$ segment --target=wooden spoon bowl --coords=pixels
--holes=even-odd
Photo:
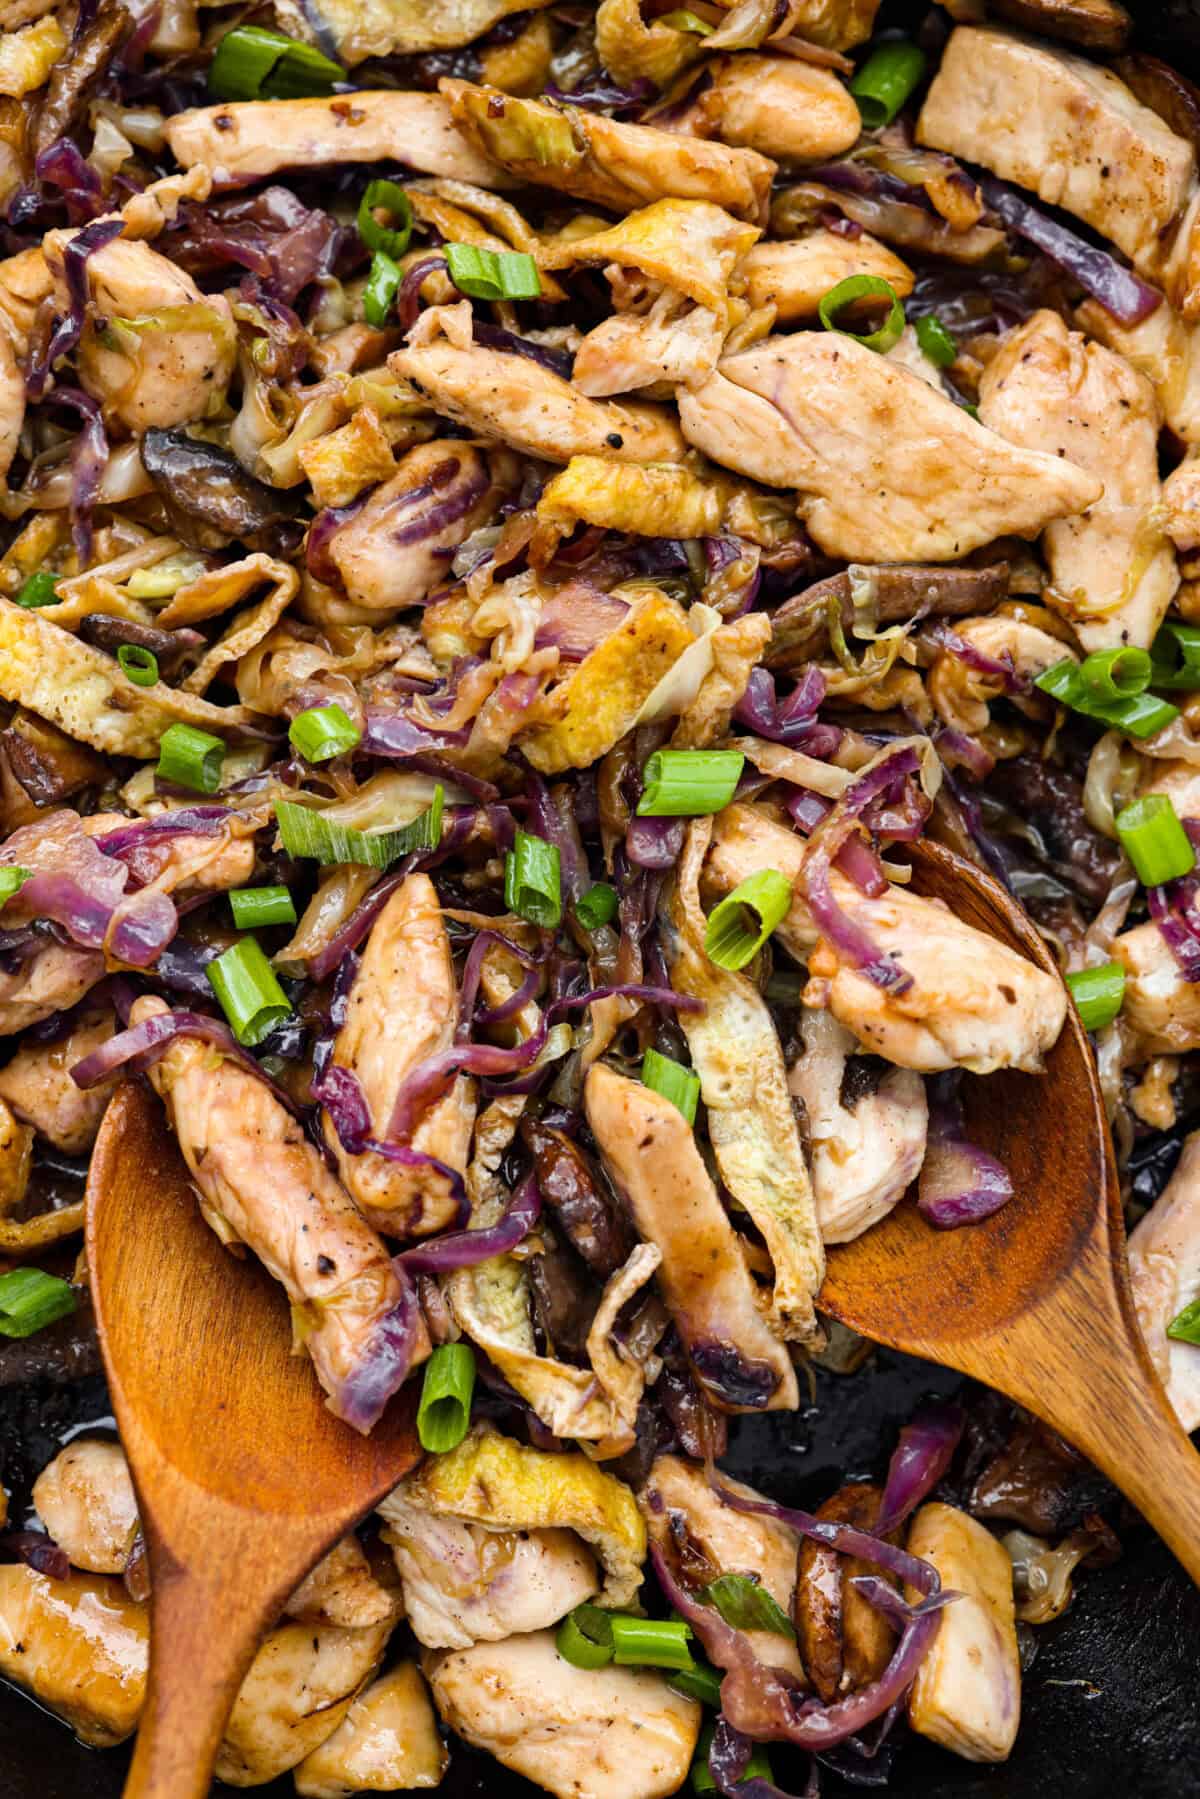
[[[1010,1396],[1052,1426],[1108,1475],[1153,1525],[1194,1578],[1200,1583],[1200,1459],[1175,1417],[1150,1361],[1134,1311],[1126,1261],[1123,1216],[1110,1134],[1092,1046],[1074,1007],[1069,1005],[1065,1027],[1040,1076],[1004,1071],[963,1084],[968,1134],[1007,1167],[1016,1190],[1009,1204],[978,1225],[943,1232],[928,1226],[910,1197],[862,1237],[831,1249],[819,1308],[876,1342],[959,1369]],[[1026,913],[993,878],[936,844],[922,841],[912,847],[913,890],[944,902],[964,921],[1002,940],[1053,974],[1057,965]]]
[[[95,1148],[88,1180],[86,1246],[91,1287],[114,1410],[137,1490],[151,1578],[151,1649],[147,1700],[126,1793],[138,1799],[198,1799],[207,1794],[224,1724],[259,1641],[309,1568],[410,1470],[421,1454],[413,1425],[413,1390],[395,1401],[368,1439],[327,1411],[307,1356],[292,1356],[288,1306],[279,1288],[253,1260],[233,1257],[202,1220],[186,1170],[157,1101],[139,1084],[125,1084],[114,1095]]]

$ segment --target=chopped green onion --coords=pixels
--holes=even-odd
[[[7,903],[31,876],[32,869],[13,865],[1,865],[0,870],[0,905]]]
[[[1149,686],[1189,690],[1200,689],[1200,627],[1167,620],[1160,628],[1151,647],[1152,671]]]
[[[818,312],[822,325],[827,329],[852,337],[863,346],[880,353],[886,352],[899,341],[905,327],[905,311],[901,301],[890,284],[882,277],[863,274],[847,277],[829,290],[819,303]],[[860,334],[837,322],[838,315],[846,306],[865,298],[887,299],[890,303],[888,317],[882,326],[871,332]]]
[[[346,80],[346,70],[314,47],[276,31],[253,25],[240,25],[227,32],[219,41],[208,71],[209,94],[217,100],[291,99],[327,95]]]
[[[283,848],[293,857],[313,858],[324,864],[347,863],[385,869],[402,856],[436,848],[441,837],[445,790],[438,784],[429,808],[408,824],[389,831],[364,831],[327,820],[320,811],[289,801],[277,801],[274,808]]]
[[[1081,680],[1091,696],[1103,703],[1121,700],[1143,693],[1150,682],[1152,670],[1151,655],[1140,648],[1129,646],[1093,652],[1086,657],[1079,670]]]
[[[239,1043],[246,1047],[254,1047],[292,1013],[292,1009],[273,969],[257,939],[245,936],[205,966],[205,973]]]
[[[513,849],[507,853],[505,864],[504,897],[507,908],[538,926],[549,928],[557,927],[562,915],[560,852],[556,845],[518,829]]]
[[[429,1453],[444,1453],[456,1447],[467,1434],[476,1373],[474,1354],[469,1345],[461,1341],[435,1347],[426,1365],[417,1417],[417,1430],[422,1445]]]
[[[413,226],[413,210],[405,189],[396,182],[380,178],[369,182],[360,202],[356,221],[359,234],[366,248],[373,253],[382,251],[395,260],[407,251]],[[395,226],[385,226],[375,218],[376,208],[388,210],[400,223]]]
[[[1066,984],[1071,993],[1085,1029],[1092,1032],[1100,1030],[1112,1022],[1120,1011],[1124,994],[1126,972],[1122,963],[1112,961],[1067,974]]]
[[[708,918],[705,937],[705,952],[709,960],[722,969],[736,971],[746,966],[760,950],[772,933],[787,915],[793,899],[792,886],[785,876],[773,869],[765,869],[749,877],[718,903]]]
[[[305,710],[293,719],[288,734],[292,746],[310,763],[322,763],[351,750],[361,741],[362,733],[339,704],[331,703],[324,706]]]
[[[398,265],[386,251],[381,250],[374,253],[363,297],[364,316],[368,324],[379,330],[386,326],[402,279],[402,273]]]
[[[444,248],[448,271],[456,287],[469,297],[485,301],[531,299],[541,296],[541,287],[537,266],[532,255],[524,252],[508,251],[495,252],[485,247],[462,243],[447,243]]]
[[[703,1704],[719,1707],[723,1675],[707,1663],[697,1662],[692,1668],[673,1672],[668,1682],[672,1689]]]
[[[794,1639],[796,1632],[791,1620],[767,1590],[756,1581],[743,1574],[729,1573],[720,1576],[701,1589],[696,1596],[704,1603],[714,1606],[726,1623],[737,1629],[752,1631],[765,1631]]]
[[[560,1657],[574,1667],[594,1671],[609,1664],[613,1658],[612,1634],[608,1615],[598,1607],[586,1603],[578,1606],[563,1619],[556,1636],[556,1650]]]
[[[29,609],[38,608],[58,603],[59,597],[56,584],[58,577],[48,571],[38,571],[27,578],[15,596],[16,604]]]
[[[607,883],[597,883],[581,896],[574,906],[576,919],[585,930],[592,932],[611,921],[617,914],[619,901],[615,889]]]
[[[225,746],[221,739],[187,724],[173,722],[164,733],[159,744],[158,776],[171,783],[204,793],[214,793],[220,785]]]
[[[135,685],[141,687],[153,686],[159,680],[159,668],[157,658],[149,649],[133,644],[121,644],[117,650],[117,661],[128,679]]]
[[[1140,880],[1147,887],[1159,886],[1187,874],[1195,865],[1195,851],[1169,797],[1152,793],[1134,802],[1117,814],[1115,821],[1118,837]]]
[[[1084,684],[1079,666],[1067,657],[1034,679],[1034,684],[1037,689],[1083,715],[1120,730],[1137,739],[1143,739],[1157,733],[1179,716],[1178,708],[1148,692],[1132,695],[1115,701],[1101,701],[1093,697]]]
[[[15,1338],[23,1338],[74,1312],[77,1305],[76,1293],[70,1283],[36,1268],[19,1267],[0,1276],[0,1335]]]
[[[243,888],[230,891],[229,897],[234,923],[241,930],[251,930],[282,924],[294,924],[298,918],[290,890],[282,884],[257,888]]]
[[[873,52],[851,80],[850,91],[857,103],[865,128],[873,130],[890,124],[920,82],[926,66],[926,55],[917,45],[906,40],[893,40],[884,43]]]
[[[704,816],[721,810],[731,801],[741,776],[744,760],[742,752],[734,751],[660,750],[650,756],[643,769],[644,790],[636,810],[639,816]]]
[[[924,354],[939,368],[948,368],[957,360],[957,346],[951,333],[936,315],[928,314],[916,320],[914,328],[919,346]]]
[[[670,1102],[684,1117],[689,1125],[694,1125],[701,1088],[700,1080],[694,1072],[652,1048],[648,1048],[643,1055],[641,1078],[644,1085]]]
[[[620,1666],[642,1665],[685,1671],[692,1666],[693,1660],[688,1644],[692,1634],[690,1626],[681,1620],[658,1620],[641,1618],[614,1612],[610,1617],[614,1662]]]
[[[1200,1299],[1197,1299],[1181,1310],[1167,1327],[1166,1333],[1169,1338],[1193,1344],[1200,1345]]]
[[[665,26],[676,30],[688,32],[701,36],[711,35],[715,29],[714,26],[691,11],[684,9],[678,9],[660,16],[653,22],[659,26]]]
[[[703,1795],[718,1791],[709,1763],[715,1729],[715,1721],[708,1721],[702,1731],[691,1770],[691,1781],[693,1792]],[[757,1777],[769,1783],[773,1781],[773,1771],[764,1745],[755,1744],[738,1784]]]

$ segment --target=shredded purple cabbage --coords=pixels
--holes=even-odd
[[[1005,1205],[1013,1196],[1012,1180],[1000,1162],[966,1138],[959,1091],[959,1070],[929,1081],[929,1126],[927,1147],[918,1182],[918,1207],[928,1222],[942,1230],[981,1222]]]

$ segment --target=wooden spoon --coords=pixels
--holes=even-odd
[[[409,1471],[419,1457],[411,1394],[395,1402],[369,1438],[363,1438],[327,1411],[307,1357],[292,1357],[288,1309],[280,1290],[252,1259],[233,1258],[205,1224],[159,1104],[139,1085],[126,1084],[113,1097],[95,1148],[87,1188],[86,1244],[91,1290],[115,1414],[137,1490],[152,1580],[149,1687],[126,1793],[132,1799],[200,1799],[207,1794],[223,1728],[261,1636],[314,1563]]]
[[[1002,1391],[1052,1426],[1120,1487],[1200,1584],[1200,1458],[1178,1422],[1151,1364],[1133,1309],[1124,1245],[1123,1219],[1112,1147],[1094,1056],[1075,1008],[1069,1006],[1066,1026],[1041,1075],[1001,1072],[963,1083],[968,1134],[1003,1162],[1013,1178],[1015,1197],[982,1224],[945,1232],[928,1227],[910,1199],[854,1242],[831,1249],[820,1308],[878,1343],[956,1368]],[[1053,973],[1056,964],[1025,912],[995,880],[941,847],[925,842],[913,846],[914,890],[944,901],[965,921],[1007,943]]]

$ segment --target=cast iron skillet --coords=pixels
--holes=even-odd
[[[1038,1654],[1023,1683],[1023,1721],[1012,1758],[1002,1767],[976,1767],[909,1737],[896,1758],[887,1792],[896,1799],[1193,1799],[1200,1797],[1200,1595],[1154,1536],[1139,1521],[1118,1525],[1125,1555],[1112,1569],[1080,1578],[1074,1604],[1063,1620],[1038,1632]],[[881,1474],[898,1427],[925,1394],[952,1394],[960,1385],[957,1375],[880,1351],[871,1370],[850,1379],[818,1374],[815,1404],[797,1414],[738,1420],[723,1467],[788,1503],[815,1507],[846,1477]],[[0,1681],[0,1799],[119,1799],[128,1754],[90,1751],[24,1695]],[[38,1383],[0,1390],[0,1480],[14,1497],[13,1518],[19,1524],[31,1480],[76,1426],[108,1418],[109,1404],[100,1376],[61,1389]],[[1137,21],[1138,42],[1200,80],[1200,0],[1125,0]],[[540,1790],[455,1742],[450,1769],[438,1792],[444,1799],[535,1799]],[[919,20],[928,8],[898,0],[884,7],[883,23]],[[802,1789],[803,1765],[774,1754],[776,1780]],[[259,1791],[268,1799],[293,1799],[291,1775]],[[847,1794],[854,1789],[825,1772],[822,1794]]]

